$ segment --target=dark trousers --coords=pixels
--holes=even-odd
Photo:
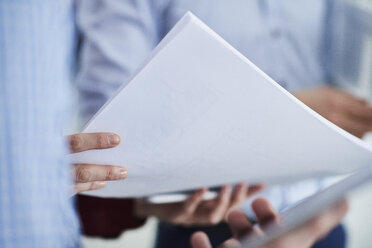
[[[231,233],[229,228],[227,224],[223,223],[216,226],[210,227],[199,227],[187,228],[179,226],[175,226],[167,223],[160,222],[158,226],[155,248],[190,248],[190,238],[193,233],[197,231],[203,231],[207,233],[211,240],[213,247],[217,246],[227,239],[231,238]],[[326,237],[313,246],[313,248],[346,248],[346,233],[344,227],[341,225],[339,225]]]

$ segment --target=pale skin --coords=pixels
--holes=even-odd
[[[324,117],[335,124],[354,135],[360,138],[366,133],[372,130],[372,107],[364,100],[356,97],[345,91],[329,86],[320,86],[295,92],[292,94],[304,103]]]
[[[85,191],[100,189],[106,186],[106,181],[123,180],[128,176],[128,171],[124,167],[111,165],[80,164],[73,164],[73,177],[75,182],[74,187],[74,193],[79,193]],[[75,134],[67,137],[71,153],[75,153],[95,149],[105,149],[117,146],[120,142],[120,138],[118,135],[111,133],[90,133],[86,134]]]
[[[203,195],[207,190],[206,188],[200,189],[191,194],[186,201],[178,203],[162,204],[152,204],[140,199],[136,201],[135,208],[135,214],[140,217],[154,216],[161,220],[169,222],[174,224],[187,226],[198,225],[213,225],[225,220],[227,212],[231,209],[238,207],[244,202],[246,198],[261,190],[263,187],[258,185],[249,187],[247,184],[239,184],[234,189],[229,185],[223,186],[220,191],[217,198],[212,200],[203,201]],[[128,176],[128,172],[125,167],[113,165],[75,164],[72,166],[75,184],[74,185],[74,193],[78,193],[84,191],[100,189],[106,186],[107,181],[119,180],[123,180]],[[71,153],[75,153],[95,149],[105,149],[112,148],[120,144],[120,137],[113,133],[90,133],[86,134],[75,134],[67,137],[70,147]]]
[[[281,236],[268,244],[259,248],[310,248],[319,240],[326,236],[334,227],[338,225],[347,212],[348,208],[347,201],[344,199],[323,211],[317,216],[299,227]],[[242,246],[239,240],[242,236],[254,233],[261,236],[265,234],[259,226],[253,226],[246,217],[244,213],[240,210],[235,209],[228,214],[227,219],[229,225],[234,235],[232,239],[228,240],[219,246],[219,248],[240,248]],[[253,211],[254,211],[260,226],[270,221],[275,221],[280,225],[279,217],[278,213],[274,210],[266,199],[258,198],[252,204]],[[192,248],[212,248],[207,235],[202,232],[196,232],[191,239]]]

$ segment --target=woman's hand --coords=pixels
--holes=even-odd
[[[186,226],[199,225],[214,225],[224,220],[228,211],[233,208],[238,207],[246,200],[246,198],[259,191],[264,187],[262,186],[254,186],[250,187],[246,184],[240,184],[233,190],[230,185],[224,186],[221,189],[217,198],[212,200],[203,200],[203,196],[207,189],[201,189],[190,195],[186,201],[178,203],[156,204],[149,203],[143,200],[137,200],[135,210],[138,217],[154,216],[161,220],[169,222],[174,224]]]
[[[343,200],[329,208],[321,213],[316,217],[299,227],[279,237],[261,248],[309,248],[320,239],[327,235],[334,227],[338,225],[347,212],[348,206],[346,200]],[[220,248],[235,248],[242,247],[239,241],[240,237],[251,234],[265,235],[260,227],[256,227],[251,224],[243,212],[239,210],[233,210],[228,215],[228,223],[235,237],[221,244]],[[265,199],[260,198],[255,200],[252,205],[253,211],[255,212],[259,225],[263,225],[270,221],[277,221],[280,226],[280,223],[277,212],[273,210],[268,201]],[[212,248],[207,235],[202,232],[197,232],[191,237],[192,248]]]
[[[106,186],[106,181],[119,180],[123,180],[128,176],[128,172],[124,167],[109,165],[80,164],[79,164],[73,164],[73,175],[75,184],[74,187],[74,194],[85,191],[100,189]],[[83,152],[84,151],[96,149],[104,149],[116,147],[120,142],[120,137],[113,133],[82,133],[68,136],[67,139],[68,139],[71,153]]]

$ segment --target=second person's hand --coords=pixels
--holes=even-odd
[[[347,201],[344,199],[323,211],[317,216],[300,226],[280,236],[274,240],[259,248],[310,248],[319,240],[324,237],[337,225],[338,225],[347,212],[348,208]],[[260,198],[252,202],[252,207],[257,219],[259,225],[257,226],[253,225],[247,218],[245,214],[240,210],[232,210],[228,215],[228,222],[232,232],[234,234],[234,238],[228,240],[218,247],[220,248],[238,248],[243,246],[238,240],[246,235],[252,235],[264,236],[265,234],[261,226],[271,221],[274,221],[278,223],[278,228],[280,228],[280,218],[278,214],[266,199]],[[197,232],[191,237],[192,248],[212,248],[207,235],[202,232]]]
[[[372,131],[372,108],[365,100],[357,98],[349,93],[334,87],[326,86],[321,86],[294,92],[294,95],[300,100],[315,111],[330,121],[354,135],[360,138],[367,132]]]
[[[222,187],[216,199],[208,200],[203,200],[204,193],[206,193],[207,189],[200,189],[191,194],[186,201],[177,203],[155,204],[150,203],[145,200],[137,200],[135,208],[136,214],[139,217],[143,217],[154,216],[161,220],[169,222],[173,224],[185,226],[201,225],[203,226],[214,225],[225,220],[226,214],[230,209],[238,207],[246,200],[246,198],[256,193],[264,187],[259,185],[249,187],[247,184],[238,184],[233,191],[232,186],[228,185]]]

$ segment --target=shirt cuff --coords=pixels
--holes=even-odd
[[[138,218],[134,215],[134,199],[101,198],[82,195],[77,195],[77,207],[80,218],[83,234],[87,236],[97,236],[107,238],[113,238],[118,237],[121,233],[127,229],[139,227],[144,224],[146,219]]]

